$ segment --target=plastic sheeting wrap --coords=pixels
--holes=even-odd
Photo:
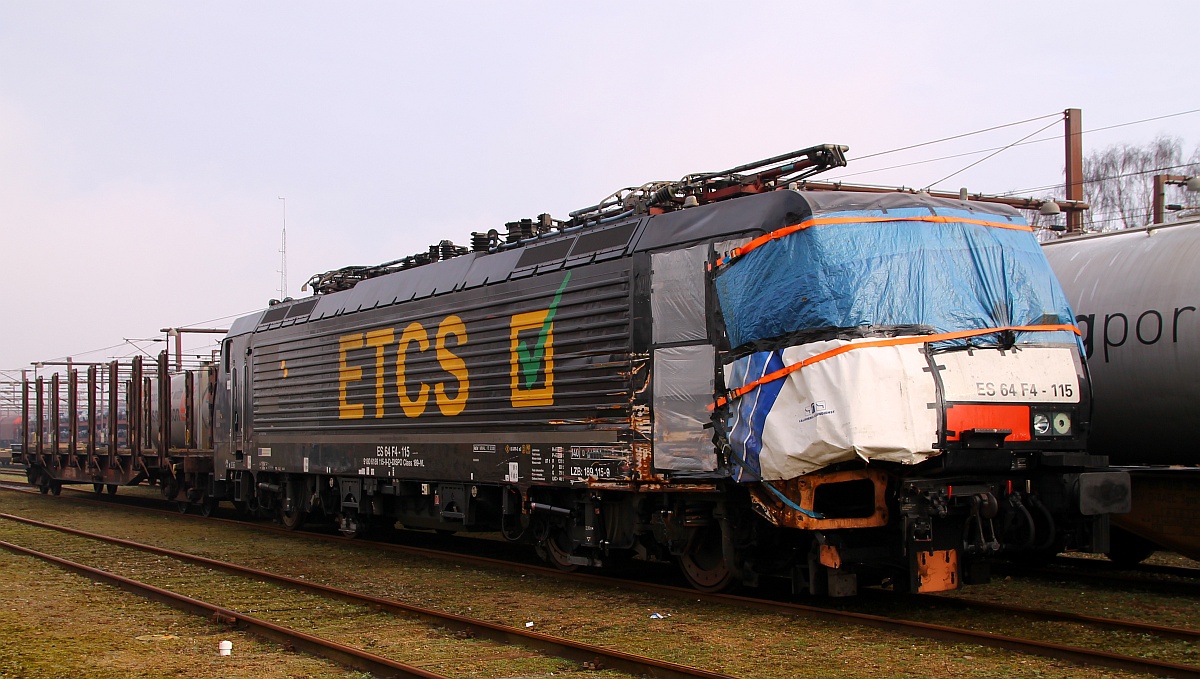
[[[915,464],[936,453],[939,419],[937,409],[929,406],[937,401],[936,388],[920,344],[856,349],[815,363],[784,377],[765,384],[733,403],[729,431],[730,444],[735,454],[751,469],[739,468],[734,476],[738,481],[783,480],[812,472],[829,465],[857,458]],[[752,354],[726,366],[726,380],[731,386],[745,384],[769,373],[843,345],[868,342],[873,340],[830,340]]]
[[[939,332],[981,328],[1074,322],[1069,305],[1035,238],[1028,231],[970,223],[982,217],[1001,224],[1025,225],[1019,216],[984,215],[943,207],[828,212],[814,217],[847,219],[846,223],[814,225],[752,250],[719,273],[715,282],[731,345],[737,346],[806,329],[870,326],[927,325]],[[1075,338],[1065,333],[1019,333],[1016,342],[1075,342]],[[916,221],[857,222],[853,219],[923,217],[932,215],[964,219],[940,223]],[[995,343],[995,335],[973,339],[974,344]]]
[[[875,338],[851,339],[862,329],[874,334],[925,332],[945,333],[1017,326],[1072,324],[1072,311],[1037,242],[1015,210],[992,206],[990,212],[921,197],[890,196],[882,198],[830,198],[825,211],[814,201],[812,216],[799,221],[799,228],[767,240],[718,268],[714,283],[731,346],[753,351],[725,365],[725,384],[732,391],[837,347],[855,346],[759,384],[727,404],[730,446],[741,463],[733,476],[740,481],[785,480],[853,459],[916,464],[936,454],[940,419],[936,383],[920,342],[890,342]],[[1077,338],[1065,330],[1016,333],[1016,345],[1078,345]],[[934,346],[960,345],[995,346],[1002,342],[998,332],[961,339],[941,339]],[[976,357],[1004,352],[974,351]]]
[[[708,249],[705,245],[652,255],[652,297],[653,339],[656,344],[698,340],[705,340],[707,336],[705,313],[705,267]]]
[[[657,469],[675,471],[708,472],[717,469],[717,462],[709,430],[703,427],[710,419],[708,407],[712,400],[713,382],[714,349],[710,344],[658,349],[654,350],[654,382],[654,465]]]

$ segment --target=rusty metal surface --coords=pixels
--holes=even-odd
[[[957,589],[958,584],[957,579],[959,570],[957,550],[936,550],[931,552],[920,552],[916,554],[918,565],[918,592],[925,593],[947,591]]]
[[[55,373],[51,378],[50,383],[50,436],[51,444],[49,452],[52,456],[57,465],[57,457],[60,450],[60,405],[59,400],[61,393],[59,374]]]
[[[45,413],[44,394],[44,378],[36,377],[36,459],[40,464],[44,451],[45,422],[44,417]]]
[[[1081,109],[1069,108],[1064,111],[1065,135],[1065,184],[1067,201],[1081,202],[1084,197],[1083,186],[1084,180],[1083,165]],[[1078,210],[1067,210],[1067,232],[1081,233],[1083,229],[1083,213]]]
[[[842,483],[859,480],[870,480],[874,487],[875,510],[867,517],[817,518],[801,513],[783,503],[778,497],[761,487],[751,487],[751,496],[756,505],[777,525],[806,530],[819,530],[878,527],[886,525],[889,518],[886,493],[889,479],[885,472],[875,469],[865,469],[834,472],[819,472],[781,482],[771,482],[773,486],[808,511],[817,512],[820,508],[815,507],[815,495],[817,488],[830,483]]]
[[[58,374],[24,384],[21,417],[30,426],[22,428],[22,435],[29,443],[13,455],[13,463],[27,465],[30,479],[57,492],[62,483],[125,485],[172,475],[175,468],[198,474],[212,473],[211,422],[200,422],[203,409],[195,406],[196,395],[190,387],[198,385],[190,370],[183,375],[170,375],[165,352],[159,356],[153,376],[145,374],[141,358],[135,358],[124,370],[117,360],[102,364],[89,364],[85,381],[74,368],[60,385]],[[205,389],[211,384],[212,368],[204,367]],[[195,446],[197,432],[203,435],[209,447]],[[160,386],[176,384],[184,388],[177,393]]]

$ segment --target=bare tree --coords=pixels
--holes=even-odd
[[[1090,154],[1084,158],[1084,197],[1091,207],[1085,214],[1085,226],[1088,231],[1104,231],[1143,226],[1152,222],[1153,176],[1159,174],[1196,174],[1200,169],[1200,145],[1186,162],[1183,158],[1182,140],[1172,137],[1160,136],[1143,147],[1124,144],[1115,145]],[[1172,197],[1182,198],[1179,187],[1171,187]]]

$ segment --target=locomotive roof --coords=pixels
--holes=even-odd
[[[1009,218],[1019,215],[1013,208],[993,203],[936,198],[925,194],[778,190],[661,214],[635,216],[609,224],[570,229],[533,238],[494,252],[476,252],[362,281],[349,290],[282,303],[233,322],[229,336],[270,329],[377,308],[456,291],[545,273],[648,251],[672,248],[712,239],[769,232],[815,215],[848,210],[883,210],[920,207],[948,207]]]

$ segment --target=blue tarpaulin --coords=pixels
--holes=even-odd
[[[1029,231],[974,223],[981,220],[1011,225],[1025,225],[1017,216],[986,215],[942,206],[838,211],[814,215],[820,219],[849,218],[848,223],[816,224],[751,250],[718,272],[715,283],[731,346],[785,336],[804,329],[873,326],[924,325],[941,332],[997,327],[1074,323],[1070,307],[1035,238]],[[1068,332],[1018,333],[1017,343],[1073,343],[1078,340]],[[914,218],[932,215],[963,219],[959,221],[864,221],[873,218]],[[974,344],[995,344],[998,338],[994,334],[971,339]]]

